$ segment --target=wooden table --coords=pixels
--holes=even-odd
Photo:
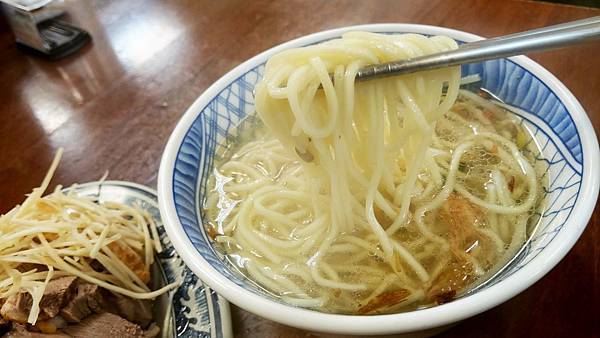
[[[57,148],[65,147],[65,155],[53,182],[67,184],[96,180],[108,169],[111,179],[128,180],[155,187],[161,154],[169,135],[183,112],[201,92],[227,71],[259,52],[290,39],[321,30],[355,24],[386,22],[420,23],[450,27],[486,36],[494,36],[582,18],[600,14],[599,10],[529,1],[419,0],[393,1],[315,1],[309,2],[157,0],[87,1],[65,0],[73,18],[92,34],[94,42],[76,54],[61,61],[53,62],[26,55],[17,50],[4,18],[0,23],[0,213],[23,200],[23,195],[39,184]],[[600,233],[600,208],[597,207],[587,229],[565,259],[545,277],[526,291],[498,307],[465,321],[442,335],[446,337],[472,337],[487,336],[510,337],[589,337],[599,335]],[[575,94],[592,119],[596,132],[600,135],[600,43],[531,56],[552,72]],[[303,337],[311,334],[265,320],[232,306],[234,333],[240,337]]]

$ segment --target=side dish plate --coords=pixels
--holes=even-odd
[[[129,182],[120,181],[87,182],[66,189],[74,190],[82,196],[88,196],[95,197],[99,202],[108,201],[117,202],[129,205],[133,205],[148,212],[156,222],[163,251],[156,255],[157,259],[152,272],[153,278],[151,287],[155,288],[179,280],[183,283],[176,289],[158,298],[153,309],[156,322],[161,328],[161,337],[182,337],[227,338],[232,336],[232,332],[229,305],[227,301],[197,278],[184,263],[175,250],[163,227],[158,206],[156,191],[145,186]]]

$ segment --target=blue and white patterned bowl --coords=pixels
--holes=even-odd
[[[202,94],[182,117],[172,134],[164,152],[160,168],[158,187],[160,207],[166,230],[182,258],[203,281],[230,301],[243,308],[264,317],[286,324],[314,331],[349,334],[385,334],[420,331],[439,328],[484,311],[514,296],[538,280],[557,264],[574,244],[586,226],[594,207],[598,195],[600,174],[598,142],[592,126],[584,110],[564,85],[540,65],[525,57],[516,57],[463,66],[463,75],[478,74],[482,77],[482,86],[499,98],[535,133],[536,140],[543,148],[543,155],[536,160],[546,165],[549,185],[545,191],[548,208],[541,217],[541,224],[524,249],[509,267],[491,281],[467,296],[444,305],[401,314],[370,316],[333,315],[297,308],[280,303],[251,287],[240,275],[233,272],[214,249],[202,226],[201,204],[205,196],[207,179],[212,173],[215,151],[231,136],[236,134],[240,121],[254,110],[252,91],[264,69],[264,64],[271,55],[284,49],[316,43],[336,37],[347,31],[360,30],[387,33],[400,33],[411,32],[432,35],[446,35],[462,42],[480,40],[478,36],[454,30],[430,26],[402,24],[378,24],[341,28],[314,34],[285,43],[256,56],[230,71]]]

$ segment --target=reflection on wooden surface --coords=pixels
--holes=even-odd
[[[0,212],[4,212],[23,199],[23,195],[39,184],[57,148],[64,146],[66,153],[54,181],[66,184],[96,180],[108,169],[111,179],[121,179],[154,186],[163,147],[180,116],[199,94],[220,76],[249,57],[286,40],[325,29],[356,24],[382,22],[406,22],[438,25],[468,31],[485,36],[495,36],[600,14],[599,10],[526,1],[442,0],[428,1],[379,1],[375,2],[337,1],[305,2],[161,0],[93,1],[63,0],[73,21],[91,33],[93,42],[72,56],[53,62],[24,54],[16,48],[4,18],[0,19],[0,137]],[[569,255],[542,280],[522,294],[502,305],[467,321],[440,335],[444,337],[515,336],[593,336],[598,333],[594,308],[598,301],[600,235],[598,231],[600,211],[596,211],[587,229]],[[600,85],[600,43],[532,55],[569,87],[587,111],[598,133],[600,129],[600,101],[597,96]],[[306,337],[312,334],[270,322],[233,307],[234,329],[238,337]]]

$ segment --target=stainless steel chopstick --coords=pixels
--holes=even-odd
[[[534,51],[541,51],[563,47],[595,39],[600,39],[600,16],[591,18],[504,36],[463,44],[457,49],[416,58],[382,64],[372,65],[359,69],[356,78],[360,80],[366,80],[374,78],[404,74],[433,69],[523,54]]]
[[[493,41],[506,40],[514,38],[529,36],[538,34],[551,32],[556,31],[567,28],[571,28],[583,26],[600,22],[600,17],[598,16],[588,18],[575,21],[572,21],[555,25],[543,27],[521,32],[513,33],[508,35],[475,41],[468,44],[471,45],[475,45],[484,42],[488,43]]]

